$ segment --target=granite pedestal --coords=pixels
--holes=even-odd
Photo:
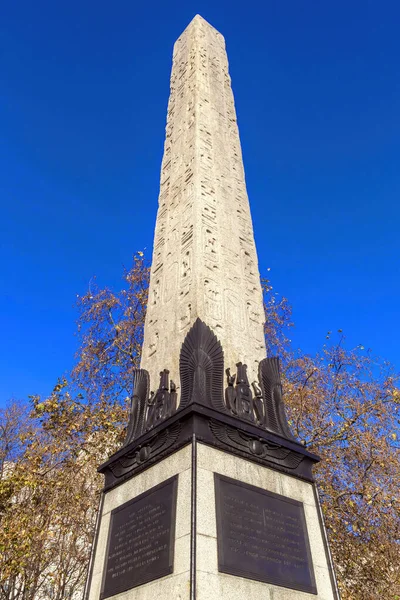
[[[106,481],[86,594],[87,600],[98,600],[106,597],[121,600],[148,600],[158,598],[188,600],[235,600],[251,598],[270,600],[338,600],[336,585],[311,468],[317,458],[297,443],[282,439],[253,425],[238,423],[237,419],[219,415],[206,407],[192,405],[188,409],[179,411],[159,426],[117,453],[99,469],[105,474]],[[127,505],[121,555],[110,562],[110,519]],[[223,447],[225,438],[221,431],[233,431],[234,425],[248,445],[241,448]],[[234,570],[243,572],[230,574],[231,564],[224,564],[224,548],[237,553]],[[165,574],[157,568],[157,560],[163,569],[171,556],[172,560],[170,572]],[[295,512],[294,517],[281,514],[286,502]],[[301,590],[303,573],[298,574],[305,567],[308,591]],[[224,489],[219,489],[221,482],[228,482],[229,500]],[[299,527],[297,514],[304,516],[304,529]],[[261,446],[270,449],[271,456],[267,457],[261,452]],[[149,580],[142,582],[147,560]],[[241,487],[251,496],[244,500],[240,494]],[[121,592],[121,583],[130,586]],[[176,486],[176,499],[170,491]],[[238,511],[230,505],[239,502]],[[164,500],[168,514],[162,512]],[[143,520],[142,536],[138,529]],[[174,441],[167,447],[166,438]],[[130,536],[134,544],[125,543]],[[163,537],[157,537],[157,526]],[[133,508],[129,517],[129,502]],[[283,461],[284,449],[288,453]]]

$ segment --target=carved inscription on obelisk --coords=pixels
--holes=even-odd
[[[156,225],[149,299],[141,367],[149,371],[152,388],[157,386],[159,371],[168,367],[172,379],[179,383],[178,360],[182,341],[198,316],[215,332],[224,350],[225,367],[235,368],[237,362],[247,363],[250,382],[255,380],[258,362],[266,355],[263,333],[264,314],[258,266],[234,103],[223,36],[203,19],[197,15],[174,45],[174,49],[165,143],[161,174],[159,205]]]

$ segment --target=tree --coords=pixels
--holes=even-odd
[[[346,350],[345,337],[340,329],[337,333],[337,342],[332,344],[332,335],[329,331],[321,351],[314,356],[307,356],[301,350],[293,351],[287,334],[292,326],[290,307],[285,299],[276,300],[268,281],[264,281],[267,353],[278,353],[282,359],[285,402],[289,414],[291,427],[296,438],[305,441],[309,449],[319,455],[322,459],[315,471],[332,552],[343,600],[361,600],[396,599],[400,594],[400,505],[398,498],[398,483],[400,479],[399,433],[400,415],[399,375],[389,363],[374,356],[362,346]]]
[[[96,402],[99,397],[113,403],[124,402],[132,393],[132,375],[135,368],[139,367],[143,335],[144,320],[146,310],[150,270],[141,251],[134,256],[132,269],[124,271],[125,287],[117,294],[106,288],[99,288],[92,282],[85,296],[79,297],[77,302],[79,314],[77,326],[80,343],[77,355],[77,362],[72,374],[73,381],[85,394],[86,399],[90,402]]]
[[[42,403],[33,398],[33,409],[29,414],[25,410],[19,414],[25,418],[19,425],[18,446],[0,480],[1,515],[0,528],[0,596],[6,600],[35,600],[39,598],[51,598],[55,600],[73,598],[75,593],[80,591],[85,574],[93,531],[93,520],[100,481],[96,481],[95,452],[82,454],[69,428],[57,427],[57,433],[53,427],[57,420],[56,413],[64,413],[62,420],[65,425],[76,409],[62,391],[65,383],[58,385],[49,399]],[[15,414],[15,406],[11,405],[5,416]],[[87,463],[86,454],[93,458]]]
[[[59,381],[48,398],[43,400],[33,395],[30,408],[14,402],[0,416],[1,443],[0,448],[0,596],[6,600],[35,600],[42,598],[54,600],[81,597],[87,570],[102,480],[97,474],[97,466],[121,445],[127,417],[128,402],[132,389],[132,371],[139,361],[147,294],[149,270],[140,254],[135,257],[133,268],[125,273],[126,289],[115,295],[109,290],[99,289],[92,283],[87,294],[78,300],[79,315],[78,328],[81,340],[77,363],[69,381],[63,379]]]
[[[0,581],[2,597],[8,600],[36,600],[41,597],[55,600],[70,597],[83,587],[94,526],[99,493],[102,483],[95,468],[122,444],[134,371],[139,364],[150,271],[141,252],[137,254],[131,269],[124,273],[125,287],[118,293],[98,287],[92,282],[87,293],[78,299],[78,325],[79,345],[76,364],[69,381],[61,380],[47,399],[33,398],[30,415],[20,407],[0,416],[2,426],[7,433],[1,461],[14,465],[0,479],[1,524],[0,529]],[[263,280],[266,317],[266,340],[268,355],[280,354],[287,410],[294,435],[323,458],[315,471],[343,600],[395,599],[400,593],[399,505],[397,497],[400,469],[398,448],[399,404],[398,376],[389,364],[379,360],[362,348],[346,349],[344,336],[339,332],[337,342],[332,344],[330,333],[317,356],[309,356],[291,347],[289,332],[293,326],[289,302],[274,293],[268,280]]]
[[[293,430],[297,438],[305,439],[309,448],[321,456],[322,460],[315,470],[332,551],[344,600],[394,598],[400,591],[400,548],[398,543],[400,531],[400,514],[398,500],[398,486],[400,467],[397,439],[399,420],[399,396],[397,388],[398,378],[389,364],[379,362],[369,353],[360,348],[346,351],[342,335],[337,344],[325,348],[315,357],[299,356],[286,363],[285,385]]]

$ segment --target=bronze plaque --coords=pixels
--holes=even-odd
[[[219,571],[292,589],[315,594],[317,593],[303,506],[301,502],[216,474],[215,475],[216,505]]]
[[[115,509],[111,513],[101,597],[103,599],[172,573],[173,569],[177,483],[177,475]]]

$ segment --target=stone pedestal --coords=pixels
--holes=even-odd
[[[104,493],[96,537],[90,575],[86,592],[86,598],[90,600],[98,600],[103,597],[102,592],[105,582],[105,573],[107,557],[107,544],[110,531],[110,522],[111,512],[128,502],[173,477],[177,475],[178,481],[177,490],[173,556],[173,568],[171,574],[143,584],[118,594],[117,598],[123,600],[133,599],[138,600],[148,600],[169,598],[174,599],[189,599],[190,577],[191,517],[191,447],[188,445],[180,450],[143,472]]]
[[[87,600],[97,600],[107,597],[122,600],[153,600],[157,598],[176,600],[240,600],[250,598],[266,600],[337,600],[338,596],[311,468],[317,459],[300,445],[201,406],[191,405],[117,453],[99,469],[105,474],[106,483],[86,593]],[[110,561],[110,520],[112,513],[127,505],[125,524],[115,524],[116,534],[120,536],[112,551],[118,556]],[[304,517],[305,543],[309,550],[303,548],[302,533],[294,519],[280,514],[286,502]],[[237,553],[236,567],[243,574],[225,572],[223,546]],[[303,570],[305,565],[309,567],[312,590],[304,591],[292,587],[299,587],[298,569]],[[169,574],[158,573],[157,560],[164,567],[172,551],[172,562]],[[218,487],[220,479],[233,486],[228,498]],[[165,489],[169,494],[176,484],[176,506],[171,508]],[[233,519],[233,529],[224,531],[225,516]],[[157,578],[137,585],[147,568],[147,577]],[[241,487],[252,496],[247,500],[239,493]],[[237,438],[244,442],[241,448],[231,442]],[[260,493],[265,495],[265,504],[259,506]],[[121,583],[131,587],[121,592]],[[171,535],[171,546],[163,542]],[[278,586],[279,574],[286,573]],[[126,504],[138,497],[139,503]],[[167,512],[161,506],[166,498]],[[271,536],[276,536],[276,543],[271,543]],[[157,530],[164,538],[157,538]]]

